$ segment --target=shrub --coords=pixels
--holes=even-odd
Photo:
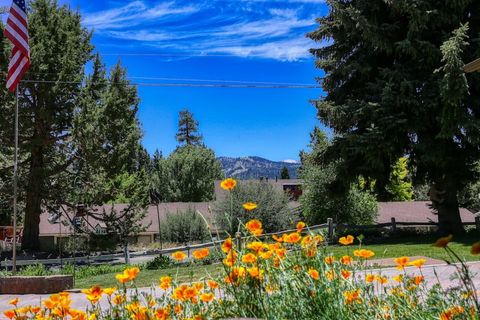
[[[239,181],[237,186],[224,198],[219,200],[214,204],[213,209],[217,223],[221,229],[225,230],[233,235],[238,229],[240,221],[243,224],[255,217],[259,219],[263,222],[265,232],[275,232],[283,229],[298,218],[290,213],[288,205],[289,199],[287,195],[281,190],[276,189],[275,186],[267,182],[253,181]],[[241,206],[247,202],[253,202],[257,204],[257,208],[251,211],[247,211]]]
[[[341,193],[333,194],[329,188],[331,184],[335,181],[336,169],[334,164],[320,166],[314,165],[307,165],[302,169],[301,176],[304,180],[303,189],[303,193],[300,200],[305,218],[311,224],[325,223],[328,218],[333,218],[335,222],[343,223],[362,224],[369,224],[374,222],[377,215],[378,208],[376,198],[370,191],[362,190],[355,184],[351,184],[349,189]]]
[[[150,270],[155,270],[164,269],[169,267],[173,265],[173,263],[170,257],[165,255],[160,255],[149,261],[145,263],[145,269]]]
[[[199,216],[193,208],[189,207],[186,211],[178,211],[175,213],[167,213],[165,221],[161,227],[162,236],[164,240],[169,242],[186,244],[190,242],[199,241],[205,241],[208,237],[208,230],[203,219]]]

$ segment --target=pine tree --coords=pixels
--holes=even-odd
[[[176,136],[177,141],[181,144],[190,145],[202,145],[203,138],[198,132],[198,121],[195,120],[192,113],[187,109],[180,111],[179,116],[178,128],[178,132]]]
[[[38,0],[30,2],[29,17],[29,25],[31,56],[31,66],[24,78],[45,81],[44,83],[21,83],[19,88],[20,124],[20,161],[22,177],[21,182],[22,200],[25,204],[25,216],[22,246],[24,250],[34,250],[38,248],[40,214],[44,208],[56,210],[64,199],[67,186],[66,172],[74,160],[71,139],[71,132],[74,110],[79,101],[81,90],[81,82],[84,78],[84,66],[89,59],[92,48],[90,42],[91,34],[81,26],[81,19],[78,13],[73,12],[65,6],[59,7],[56,2],[48,0]],[[4,105],[2,100],[2,119],[6,110],[9,125],[5,128],[12,126],[13,104]],[[2,64],[0,85],[4,91],[5,68],[4,58]],[[3,132],[13,137],[12,132]]]
[[[290,179],[289,171],[287,167],[286,166],[282,166],[284,167],[281,169],[280,175],[280,179]]]
[[[477,40],[480,29],[480,2],[463,0],[447,1],[425,0],[407,2],[400,1],[367,0],[351,1],[329,0],[330,11],[328,15],[318,19],[320,27],[308,35],[315,41],[326,41],[324,47],[310,50],[317,57],[316,66],[326,71],[322,83],[326,96],[316,103],[319,118],[334,131],[335,137],[326,157],[332,160],[341,159],[338,181],[352,181],[360,175],[374,179],[378,193],[385,192],[392,166],[400,157],[407,156],[416,169],[415,180],[428,182],[431,186],[430,196],[438,213],[440,230],[444,233],[463,233],[458,206],[457,194],[473,176],[473,165],[480,157],[480,150],[477,146],[480,139],[480,130],[478,119],[480,112],[480,76],[476,74],[464,75],[462,68],[463,64],[478,58],[479,44]]]

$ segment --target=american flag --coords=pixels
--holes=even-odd
[[[28,28],[25,0],[13,0],[12,6],[11,6],[4,34],[10,41],[13,45],[10,61],[8,68],[7,83],[7,87],[11,92],[15,91],[17,85],[20,80],[29,67],[30,65],[30,54]]]

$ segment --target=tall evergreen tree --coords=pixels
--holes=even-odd
[[[180,111],[179,116],[178,128],[178,132],[176,136],[177,141],[181,144],[188,145],[202,145],[203,138],[198,132],[198,121],[195,120],[192,113],[187,109],[184,110]]]
[[[328,15],[318,19],[319,28],[308,35],[314,41],[325,41],[325,46],[310,51],[317,57],[316,66],[326,71],[322,83],[326,96],[316,103],[319,118],[335,131],[335,138],[327,153],[329,159],[342,159],[337,181],[351,181],[359,175],[375,179],[378,191],[382,193],[389,178],[392,165],[401,157],[407,155],[416,170],[416,180],[426,180],[431,185],[430,196],[438,213],[440,230],[444,233],[463,233],[458,206],[457,193],[474,176],[472,166],[480,156],[479,142],[480,138],[479,116],[480,110],[480,74],[463,74],[462,65],[480,56],[478,37],[480,33],[480,2],[459,0],[447,1],[424,0],[410,1],[361,0],[357,1],[327,0],[330,10]]]
[[[39,225],[40,215],[44,208],[57,210],[67,191],[67,181],[65,173],[74,160],[71,139],[71,132],[74,110],[79,101],[81,90],[81,83],[84,78],[84,66],[89,59],[92,48],[90,41],[91,35],[86,29],[82,28],[80,15],[65,6],[59,6],[56,1],[46,0],[35,0],[30,3],[29,14],[29,25],[31,56],[31,65],[29,71],[24,78],[44,81],[33,83],[22,82],[19,87],[20,123],[20,153],[22,176],[21,186],[24,198],[25,208],[24,234],[22,244],[23,249],[33,250],[38,248]],[[2,135],[13,136],[13,131],[9,132],[12,125],[13,105],[8,95],[0,94],[2,100],[6,97],[6,104],[2,101],[1,118],[9,123]],[[0,89],[4,93],[5,77],[1,76]],[[0,59],[3,76],[6,69],[4,59]]]

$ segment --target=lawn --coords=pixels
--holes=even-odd
[[[136,285],[139,287],[147,287],[159,283],[159,278],[163,276],[171,276],[181,282],[193,282],[210,276],[215,277],[219,275],[222,270],[222,265],[217,263],[218,264],[206,265],[195,265],[191,266],[170,268],[161,270],[142,270],[136,279]],[[95,285],[99,285],[103,287],[108,287],[119,286],[119,285],[115,277],[116,273],[108,273],[104,274],[75,280],[75,288],[87,288]]]
[[[432,246],[437,237],[430,235],[416,235],[407,237],[385,239],[380,243],[368,243],[368,238],[365,239],[365,243],[361,248],[370,249],[376,253],[375,259],[390,258],[402,256],[424,256],[436,259],[443,260],[448,259],[448,255],[444,249],[438,248]],[[182,267],[178,267],[160,270],[142,270],[137,279],[137,285],[141,287],[147,287],[153,284],[157,284],[160,277],[167,275],[177,278],[181,282],[190,282],[200,280],[210,275],[215,276],[221,275],[223,271],[221,263],[209,265],[193,265]],[[480,239],[477,234],[469,234],[465,236],[454,240],[448,245],[462,258],[467,261],[471,261],[480,260],[480,256],[475,256],[470,254],[470,249],[472,244]],[[86,288],[97,284],[103,287],[117,286],[118,284],[115,278],[115,273],[106,273],[108,274],[98,275],[76,280],[75,288]],[[336,245],[328,246],[325,251],[339,257],[348,253],[352,255],[354,250],[358,248],[358,241],[356,240],[357,245],[346,247]],[[396,265],[393,261],[391,265]]]

